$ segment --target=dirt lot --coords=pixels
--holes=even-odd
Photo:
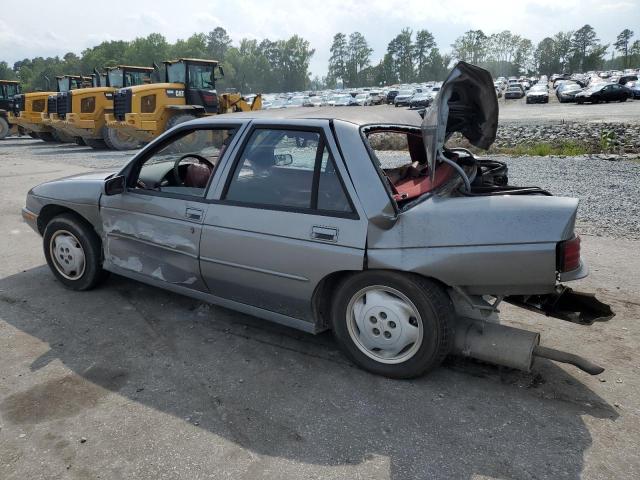
[[[21,221],[20,212],[26,192],[33,185],[56,177],[122,164],[130,154],[97,151],[70,145],[52,146],[26,139],[0,142],[0,220],[3,260],[0,264],[0,478],[4,480],[43,479],[254,479],[258,478],[369,479],[451,478],[456,479],[567,479],[640,478],[640,389],[638,378],[640,291],[640,241],[584,235],[582,244],[593,275],[576,285],[611,303],[618,316],[608,323],[585,327],[546,318],[505,306],[502,317],[517,326],[542,332],[543,344],[582,354],[607,368],[600,377],[591,377],[572,367],[539,360],[530,375],[453,358],[430,376],[411,381],[394,381],[369,375],[343,359],[330,335],[311,336],[113,276],[101,289],[83,293],[69,292],[56,282],[44,264],[40,238]],[[640,101],[611,108],[640,110]],[[533,110],[554,106],[526,105]]]

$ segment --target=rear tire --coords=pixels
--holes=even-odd
[[[390,271],[372,270],[349,276],[338,286],[333,302],[331,317],[334,335],[346,355],[360,367],[373,373],[392,378],[411,378],[419,376],[437,367],[451,350],[453,342],[455,317],[452,302],[442,287],[435,282],[416,275]]]
[[[206,143],[206,136],[196,134],[184,137],[171,144],[170,149],[179,153],[183,153],[186,151],[198,151],[205,147]],[[197,116],[190,114],[180,114],[172,116],[167,122],[166,130],[169,130],[177,125],[196,119]]]
[[[4,119],[5,118],[0,117],[0,140],[5,138],[9,135],[10,129],[8,122]]]
[[[102,252],[100,240],[94,229],[72,214],[62,214],[52,219],[45,228],[43,236],[43,244],[46,261],[56,278],[66,287],[73,290],[82,291],[92,289],[108,276],[108,272],[102,269]]]
[[[103,130],[103,139],[105,143],[110,149],[117,150],[134,150],[139,148],[141,142],[138,140],[128,135],[119,129],[111,128],[105,126]]]

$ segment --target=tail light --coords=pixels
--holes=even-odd
[[[580,237],[576,234],[574,237],[568,240],[558,243],[556,251],[557,255],[557,268],[559,272],[568,272],[577,269],[580,265]]]

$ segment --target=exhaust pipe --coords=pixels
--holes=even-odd
[[[569,363],[592,375],[603,373],[604,369],[577,355],[541,346],[539,333],[507,326],[496,323],[475,320],[464,318],[459,318],[456,327],[453,352],[458,355],[529,372],[536,357],[541,357],[563,363]]]

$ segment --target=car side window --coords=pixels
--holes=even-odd
[[[139,191],[157,192],[200,197],[204,197],[206,189],[219,161],[233,137],[236,129],[230,128],[200,129],[183,132],[172,138],[170,142],[146,158],[140,166],[134,171],[128,182],[129,188]]]
[[[339,177],[334,161],[320,133],[309,131],[274,129],[255,129],[242,150],[223,199],[237,203],[268,207],[322,210],[326,212],[351,212],[352,208]]]

